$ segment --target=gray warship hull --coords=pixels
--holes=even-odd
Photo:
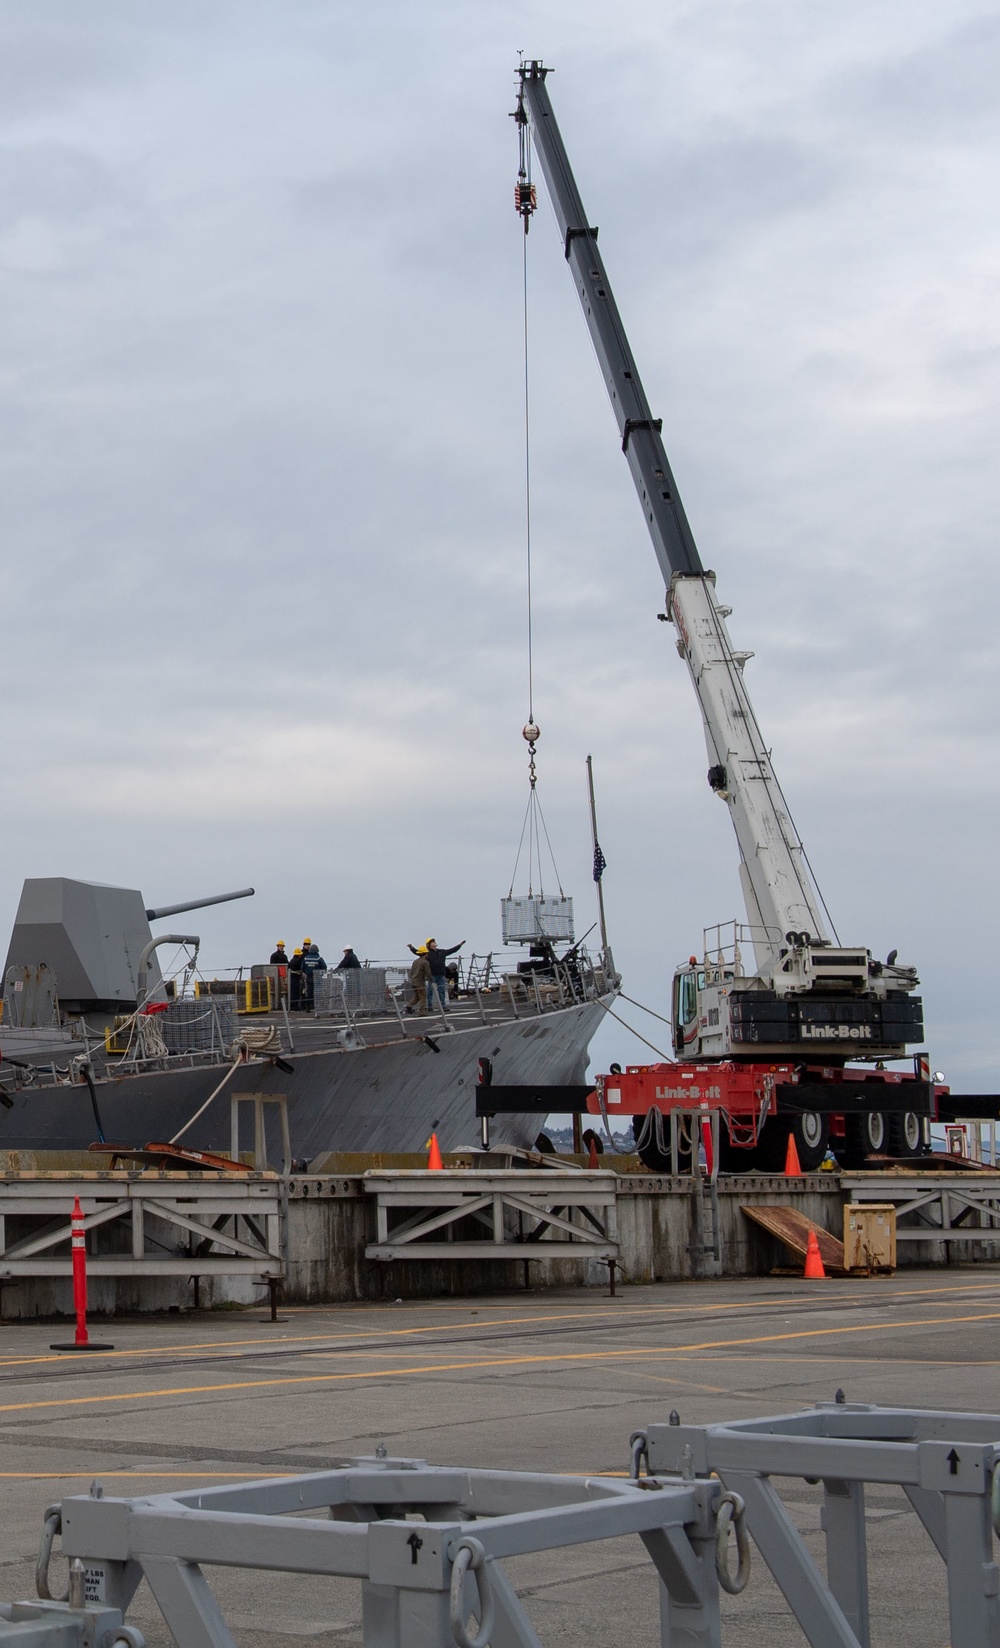
[[[288,1071],[269,1058],[242,1063],[182,1139],[186,1147],[229,1153],[232,1094],[285,1094],[293,1156],[310,1160],[326,1152],[409,1152],[423,1150],[433,1129],[444,1150],[474,1144],[480,1136],[474,1101],[479,1058],[491,1059],[496,1083],[558,1085],[585,1082],[588,1043],[604,1014],[606,1002],[597,998],[534,1016],[476,1022],[471,1009],[450,1013],[446,1028],[438,1019],[414,1020],[412,1029],[386,1022],[380,1039],[352,1048],[303,1045],[282,1055]],[[172,1140],[220,1084],[230,1065],[215,1061],[193,1067],[107,1072],[93,1084],[101,1129],[107,1142],[132,1147]],[[88,1086],[77,1081],[29,1086],[7,1093],[0,1115],[0,1151],[81,1151],[98,1142],[98,1126]],[[491,1129],[495,1143],[531,1145],[544,1121],[543,1115],[499,1116]],[[252,1149],[252,1105],[242,1106],[240,1148]],[[281,1158],[277,1116],[268,1116],[268,1146],[272,1162]],[[312,1027],[302,1026],[303,1043]],[[364,1026],[369,1037],[377,1027]]]
[[[588,1045],[618,982],[610,966],[597,969],[580,953],[536,971],[471,969],[446,1009],[411,1014],[403,1009],[405,970],[376,966],[318,975],[306,1011],[289,1011],[288,978],[279,966],[256,967],[238,983],[214,981],[203,994],[174,993],[160,983],[154,955],[159,945],[198,947],[199,939],[176,934],[153,938],[148,921],[243,894],[148,911],[139,891],[57,878],[26,880],[8,953],[0,1041],[0,1151],[79,1152],[102,1142],[134,1149],[180,1141],[188,1149],[230,1153],[234,1095],[285,1097],[291,1156],[308,1162],[327,1153],[408,1153],[424,1149],[431,1130],[445,1149],[474,1144],[480,1132],[474,1109],[479,1059],[489,1059],[497,1085],[574,1086],[585,1082]],[[498,1144],[532,1145],[545,1117],[540,1113],[497,1117],[492,1136]],[[270,1161],[282,1159],[281,1106],[263,1105]],[[240,1150],[253,1148],[254,1105],[237,1106]]]

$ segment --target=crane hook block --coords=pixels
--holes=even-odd
[[[519,215],[526,218],[535,212],[537,205],[537,195],[535,185],[528,181],[519,178],[515,183],[514,190],[515,208]]]

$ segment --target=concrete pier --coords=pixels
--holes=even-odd
[[[930,1208],[929,1196],[954,1180],[906,1174],[772,1176],[747,1174],[718,1180],[718,1261],[704,1249],[704,1195],[689,1180],[628,1173],[614,1177],[618,1276],[623,1287],[716,1277],[763,1276],[791,1261],[785,1249],[744,1215],[742,1208],[757,1205],[792,1208],[839,1238],[845,1202],[872,1190]],[[280,1200],[285,1303],[301,1305],[485,1295],[526,1288],[606,1287],[607,1263],[596,1258],[544,1259],[540,1244],[527,1269],[523,1258],[376,1260],[365,1256],[376,1237],[375,1208],[354,1159],[348,1172],[268,1180]],[[248,1304],[264,1295],[256,1274],[208,1273],[206,1265],[187,1261],[184,1232],[166,1276],[162,1262],[134,1267],[130,1274],[93,1274],[89,1285],[92,1314],[189,1309],[196,1300],[192,1277],[201,1269],[197,1299],[205,1306]],[[946,1232],[913,1226],[899,1243],[899,1267],[993,1263],[999,1259],[1000,1175],[968,1173],[954,1178],[955,1217],[964,1221]],[[0,1304],[4,1321],[67,1313],[71,1302],[67,1259],[63,1275],[41,1274],[8,1281],[0,1254]],[[162,1183],[176,1199],[179,1175],[89,1174],[90,1196],[110,1202],[122,1182]],[[208,1176],[191,1175],[184,1193],[195,1216],[199,1195],[214,1209],[217,1187]],[[123,1238],[110,1223],[89,1233],[90,1254],[113,1255]],[[13,1206],[12,1180],[0,1178],[0,1214]],[[65,1188],[68,1208],[84,1180],[67,1170]],[[17,1220],[6,1218],[6,1246],[18,1239]],[[176,1241],[178,1232],[153,1228],[154,1239]]]

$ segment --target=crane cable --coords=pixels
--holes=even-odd
[[[522,258],[523,413],[526,558],[528,700],[528,722],[523,732],[530,749],[529,771],[531,787],[535,786],[534,757],[534,743],[538,736],[533,709],[533,632],[532,587],[531,498],[529,360],[529,324],[527,239],[531,217],[536,207],[536,193],[531,181],[531,144],[530,127],[523,99],[523,86],[513,116],[517,124],[519,151],[518,177],[515,186],[515,207],[523,221]],[[535,731],[535,739],[529,738],[529,731]]]
[[[533,896],[535,867],[538,872],[540,896],[544,896],[542,881],[542,840],[547,848],[561,897],[565,896],[537,792],[536,746],[540,733],[534,714],[533,683],[533,630],[530,431],[530,369],[527,238],[531,217],[537,205],[536,191],[531,179],[531,150],[530,127],[521,88],[513,116],[517,126],[519,150],[518,173],[514,188],[514,204],[524,226],[522,245],[522,318],[524,466],[525,511],[528,720],[521,732],[528,745],[529,794],[510,886],[510,897],[527,834],[529,895]]]

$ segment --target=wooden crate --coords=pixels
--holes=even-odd
[[[896,1209],[892,1203],[845,1203],[843,1214],[844,1224],[844,1264],[847,1271],[894,1271],[896,1267]]]

